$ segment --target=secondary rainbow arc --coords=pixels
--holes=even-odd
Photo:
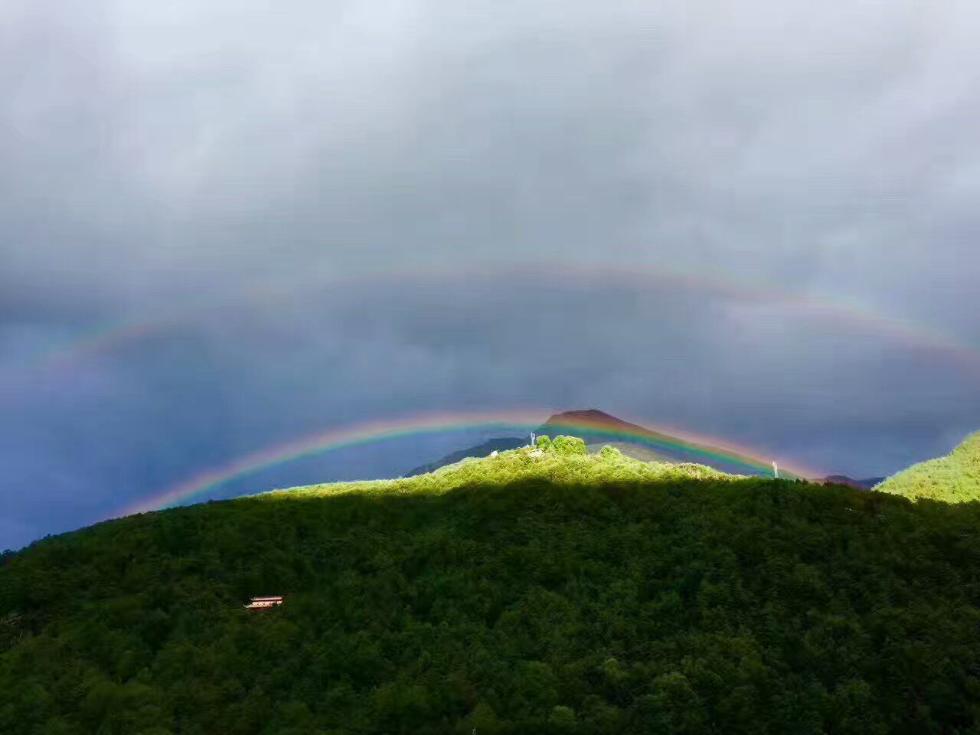
[[[86,356],[111,350],[128,341],[142,338],[172,325],[193,321],[196,315],[213,309],[217,303],[274,299],[291,294],[303,283],[315,285],[380,287],[393,284],[438,282],[451,279],[519,277],[554,279],[558,282],[579,282],[641,284],[657,283],[720,294],[747,302],[772,302],[819,318],[869,330],[910,347],[944,353],[969,366],[973,374],[980,376],[980,347],[937,328],[888,315],[842,299],[798,294],[772,284],[748,282],[731,276],[647,266],[624,268],[602,264],[547,264],[531,261],[522,264],[503,266],[495,265],[466,268],[409,268],[347,274],[324,273],[314,269],[295,275],[258,282],[230,296],[197,300],[179,305],[158,318],[99,325],[66,344],[43,351],[32,362],[33,367],[65,367]]]

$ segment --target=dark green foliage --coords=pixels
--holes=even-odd
[[[968,733],[980,726],[980,504],[947,505],[805,483],[672,477],[662,481],[556,484],[535,477],[506,484],[469,485],[438,493],[400,491],[258,496],[129,518],[43,541],[2,561],[0,572],[0,733],[192,734],[299,733],[711,733]],[[241,609],[249,595],[285,593],[284,607],[254,614]]]

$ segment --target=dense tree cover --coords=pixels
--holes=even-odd
[[[954,503],[980,500],[980,431],[966,439],[948,456],[916,464],[884,481],[874,490],[913,498],[926,498]]]
[[[385,493],[442,493],[473,484],[498,485],[535,480],[547,480],[567,484],[589,484],[625,481],[661,481],[711,478],[720,481],[735,481],[739,478],[700,464],[643,461],[626,455],[615,447],[609,446],[590,456],[586,443],[581,438],[566,436],[550,437],[543,435],[537,437],[535,446],[500,452],[495,456],[480,458],[468,458],[423,475],[387,480],[316,485],[272,492],[308,495],[330,495],[354,492]]]
[[[950,505],[830,486],[724,476],[695,468],[664,468],[630,480],[627,461],[614,450],[589,457],[528,448],[412,480],[275,493],[130,517],[39,542],[21,553],[5,555],[0,570],[0,732],[49,734],[430,733],[968,733],[980,724],[980,503]],[[286,595],[285,606],[257,613],[241,608],[251,595]]]

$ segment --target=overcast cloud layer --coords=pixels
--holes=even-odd
[[[57,2],[34,0],[0,5],[0,544],[1,548],[90,522],[212,465],[291,437],[360,420],[437,409],[513,407],[598,408],[729,438],[825,470],[871,476],[944,451],[980,422],[980,50],[980,10],[969,2],[735,3],[455,3]],[[224,495],[283,484],[399,472],[453,448],[465,437],[444,437],[327,456],[224,488]],[[102,326],[132,322],[153,325],[97,350],[72,352],[64,346]],[[812,299],[802,309],[786,293]]]

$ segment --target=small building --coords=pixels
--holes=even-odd
[[[246,609],[253,610],[270,608],[279,606],[283,604],[283,596],[269,596],[265,597],[252,597],[250,602],[243,607]]]

